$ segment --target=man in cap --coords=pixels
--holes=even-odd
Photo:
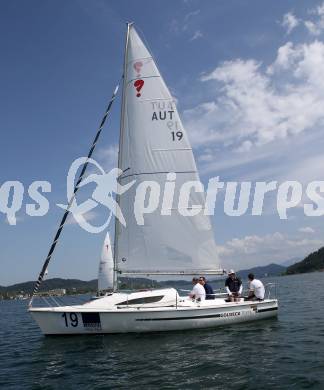
[[[225,282],[226,292],[227,290],[228,296],[228,301],[232,302],[235,301],[239,301],[242,292],[243,286],[241,280],[236,276],[235,272],[232,268],[228,273],[228,277]]]

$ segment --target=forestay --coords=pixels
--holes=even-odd
[[[175,103],[152,57],[132,25],[130,26],[125,57],[125,67],[119,162],[119,167],[124,171],[119,184],[124,185],[135,179],[137,183],[118,200],[126,222],[126,228],[117,222],[115,248],[117,269],[126,273],[131,270],[163,271],[168,270],[180,271],[215,269],[219,268],[212,228],[208,216],[203,215],[204,209],[196,216],[183,216],[184,210],[178,211],[179,190],[184,182],[200,180],[188,137],[179,117]],[[144,181],[153,181],[157,183],[161,191],[158,208],[152,213],[144,215],[144,225],[139,226],[134,216],[134,202],[137,186]],[[164,203],[164,213],[170,215],[161,215],[164,188],[167,176],[171,172],[176,173],[176,178],[173,204]],[[198,206],[204,207],[204,193],[191,191],[189,204],[191,213]]]

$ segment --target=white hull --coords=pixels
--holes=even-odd
[[[172,306],[161,307],[155,306],[148,307],[144,305],[133,307],[129,306],[125,307],[115,307],[104,309],[103,307],[110,299],[104,298],[79,306],[72,306],[49,308],[31,308],[30,312],[45,335],[97,334],[113,333],[154,332],[207,328],[269,318],[277,316],[278,310],[278,303],[276,299],[269,299],[259,302],[241,302],[225,303],[223,298],[197,303],[185,298],[179,298],[179,302]],[[114,294],[111,300],[123,294]]]

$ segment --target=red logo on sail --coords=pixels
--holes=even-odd
[[[141,93],[140,92],[144,85],[144,81],[141,79],[139,79],[134,82],[134,87],[136,88],[137,94],[136,96],[139,97],[141,96]]]
[[[140,72],[143,65],[144,64],[140,61],[136,61],[138,62],[135,62],[133,66],[137,74],[137,76],[140,76]]]

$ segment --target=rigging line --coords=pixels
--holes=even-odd
[[[80,184],[82,181],[91,157],[95,148],[105,123],[117,94],[119,87],[120,83],[124,76],[122,76],[112,95],[104,115],[102,119],[97,132],[90,149],[86,160],[83,166],[78,179],[75,185],[74,189],[73,194],[69,202],[53,241],[40,273],[38,278],[35,284],[31,299],[28,306],[32,306],[33,297],[37,292],[42,282],[47,270],[50,261],[60,236],[69,213],[69,211],[74,200]]]

